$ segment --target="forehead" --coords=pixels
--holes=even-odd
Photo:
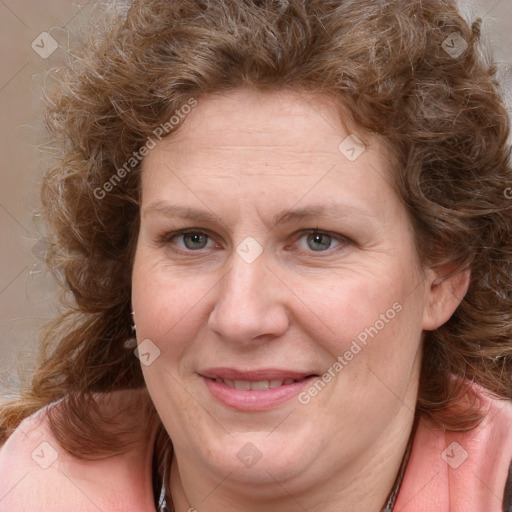
[[[179,189],[180,198],[187,197],[196,201],[215,191],[225,198],[243,195],[257,202],[265,197],[272,197],[281,202],[291,202],[300,200],[301,195],[314,197],[320,193],[325,195],[327,201],[350,198],[352,202],[379,200],[384,203],[383,188],[390,194],[390,178],[391,164],[387,148],[382,140],[351,127],[347,117],[343,117],[343,109],[331,97],[295,91],[264,93],[242,89],[226,93],[203,97],[186,117],[177,131],[158,143],[144,160],[142,178],[143,199],[164,200],[170,196],[175,199]]]
[[[252,146],[295,146],[296,139],[307,133],[309,137],[319,129],[323,132],[327,131],[339,137],[340,133],[340,125],[347,130],[337,112],[341,107],[329,96],[289,90],[281,90],[273,92],[260,92],[243,88],[206,96],[198,100],[198,105],[186,118],[183,128],[169,138],[169,144],[181,143],[192,137],[199,137],[206,141],[210,140],[218,142],[220,136],[227,144],[232,143],[238,145],[244,142]],[[311,138],[306,147],[315,148],[315,140]],[[276,133],[280,134],[278,140],[274,137]]]
[[[200,98],[195,108],[191,109],[177,129],[158,144],[157,151],[151,151],[144,161],[143,168],[147,168],[166,152],[174,155],[186,153],[189,165],[193,165],[195,157],[207,152],[223,152],[223,158],[235,157],[244,150],[251,151],[253,159],[263,159],[271,153],[274,157],[280,153],[288,156],[288,164],[292,163],[294,154],[302,158],[310,153],[318,161],[323,156],[330,161],[342,155],[340,145],[351,133],[363,141],[366,147],[370,146],[381,155],[382,160],[393,161],[392,154],[384,139],[362,131],[351,122],[347,110],[342,103],[327,95],[287,89],[270,92],[258,92],[244,87],[226,92],[207,95]],[[195,151],[190,151],[190,145],[195,145]]]

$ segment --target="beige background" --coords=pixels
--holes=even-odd
[[[38,329],[56,310],[56,286],[45,272],[42,257],[44,250],[37,227],[38,190],[44,159],[38,148],[44,137],[41,119],[41,90],[46,71],[61,62],[66,53],[68,33],[76,31],[91,15],[96,0],[0,0],[0,43],[2,47],[2,65],[0,69],[0,107],[1,111],[0,154],[0,228],[2,244],[0,255],[0,401],[14,394],[19,385],[20,379],[30,375]],[[465,0],[471,2],[473,13],[484,18],[486,32],[495,49],[496,60],[502,63],[504,84],[512,90],[512,0]],[[58,48],[50,54],[52,41],[45,40],[44,31],[50,34]]]

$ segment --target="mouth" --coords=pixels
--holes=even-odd
[[[272,369],[249,370],[245,371],[231,368],[217,368],[199,372],[210,393],[216,400],[229,408],[241,411],[263,411],[272,409],[290,400],[300,393],[302,389],[318,377],[318,374],[286,370]]]
[[[273,389],[303,381],[310,377],[304,377],[304,378],[297,380],[289,378],[282,379],[262,380],[257,381],[224,379],[216,377],[215,382],[222,384],[233,389],[248,391],[255,391]]]

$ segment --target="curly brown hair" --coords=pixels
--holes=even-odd
[[[512,182],[507,141],[510,125],[495,76],[496,68],[480,55],[480,22],[468,26],[452,0],[172,0],[135,0],[126,11],[117,13],[59,72],[57,86],[48,92],[47,125],[61,156],[46,175],[41,194],[51,237],[48,263],[68,293],[64,313],[49,325],[41,341],[38,364],[31,383],[18,398],[3,405],[0,414],[0,440],[7,438],[24,417],[63,397],[63,414],[49,417],[55,437],[70,452],[85,458],[122,451],[128,443],[96,418],[91,421],[94,394],[128,389],[139,390],[149,421],[159,421],[145,386],[139,362],[123,344],[131,335],[130,303],[132,262],[139,224],[139,164],[119,172],[164,122],[191,99],[244,86],[267,92],[288,88],[332,95],[345,107],[359,128],[380,135],[394,152],[396,189],[410,215],[420,262],[432,267],[453,261],[455,272],[471,269],[470,288],[450,321],[425,336],[417,411],[431,415],[448,430],[470,429],[480,417],[475,406],[454,415],[452,405],[462,402],[468,390],[460,382],[477,382],[499,397],[509,398],[512,327],[512,203],[503,193]],[[157,446],[171,445],[161,423]],[[460,44],[460,56],[450,52],[455,37]]]

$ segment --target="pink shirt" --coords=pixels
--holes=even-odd
[[[156,430],[134,445],[129,452],[98,461],[84,461],[70,455],[61,448],[49,430],[44,408],[22,422],[0,450],[0,512],[48,512],[91,511],[155,512],[152,482],[152,453]],[[502,501],[509,468],[512,458],[512,405],[511,401],[495,400],[480,395],[487,414],[484,420],[476,429],[464,434],[445,432],[426,417],[420,419],[411,454],[394,512],[502,512]]]
[[[512,403],[508,400],[495,400],[483,395],[479,388],[474,387],[481,399],[485,417],[481,424],[470,432],[464,433],[446,432],[428,418],[421,418],[402,485],[394,510],[402,512],[503,512],[502,504],[507,477],[512,458]]]

